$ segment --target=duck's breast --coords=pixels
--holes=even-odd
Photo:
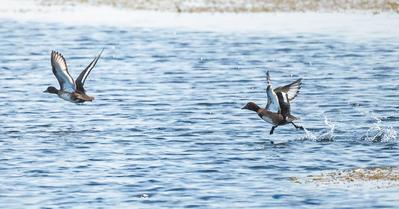
[[[259,117],[261,117],[264,121],[269,123],[275,125],[279,124],[284,120],[281,114],[276,113],[265,110],[262,111],[258,113]]]
[[[59,97],[67,101],[73,102],[77,102],[76,101],[72,99],[72,94],[68,92],[60,92],[58,95]]]
[[[272,118],[265,116],[260,117],[266,122],[272,124],[274,124],[273,120],[272,119]]]

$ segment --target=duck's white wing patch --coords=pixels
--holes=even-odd
[[[280,108],[277,95],[275,93],[272,88],[270,75],[268,70],[266,74],[266,78],[267,86],[266,91],[268,99],[267,104],[265,109],[272,112],[280,112]]]
[[[59,53],[55,51],[52,51],[51,55],[51,59],[52,69],[53,73],[57,79],[60,85],[61,90],[65,91],[66,92],[74,92],[76,88],[75,85],[74,81],[71,75],[69,74],[66,62],[63,56]]]
[[[277,113],[280,112],[280,108],[277,95],[275,93],[272,89],[271,85],[269,85],[266,90],[267,94],[268,100],[266,107],[266,110]]]
[[[275,89],[274,88],[274,92],[279,92],[286,93],[288,97],[288,100],[293,100],[298,94],[301,87],[302,81],[301,77],[300,79],[297,80],[293,82],[292,83],[285,86],[279,87]]]

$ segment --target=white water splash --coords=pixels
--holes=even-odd
[[[335,136],[334,135],[335,124],[334,124],[328,120],[328,119],[325,115],[325,119],[324,122],[327,128],[327,132],[315,133],[305,128],[305,134],[299,139],[304,140],[309,140],[321,142],[322,141],[333,141]]]
[[[387,143],[392,142],[396,142],[397,140],[397,132],[393,127],[389,126],[383,126],[382,121],[379,116],[372,112],[371,112],[355,107],[355,110],[367,117],[370,117],[375,120],[375,123],[367,130],[366,134],[361,137],[362,140],[373,142],[383,142]]]
[[[383,126],[381,123],[383,122],[377,117],[373,117],[377,122],[367,130],[367,133],[361,138],[364,140],[372,142],[393,142],[397,141],[397,132],[393,127],[387,126]]]

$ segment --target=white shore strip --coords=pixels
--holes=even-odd
[[[187,13],[144,11],[138,11],[107,6],[73,5],[60,5],[44,6],[36,1],[30,0],[13,1],[7,0],[3,0],[0,6],[0,19],[9,19],[18,21],[29,22],[59,23],[71,25],[85,25],[125,27],[164,28],[182,29],[183,30],[229,32],[244,32],[248,33],[257,32],[269,32],[275,34],[309,33],[326,34],[332,33],[343,36],[349,36],[358,39],[366,38],[370,36],[377,37],[399,37],[399,14],[391,12],[386,12],[378,14],[374,14],[366,12],[326,13],[318,13],[314,12],[302,13],[297,12],[271,13]]]
[[[356,10],[373,12],[375,13],[388,11],[399,12],[399,1],[395,0],[310,0],[38,0],[44,5],[80,5],[84,4],[89,5],[104,5],[122,8],[126,8],[136,10],[165,11],[172,12],[187,12],[191,13],[210,12],[217,13],[224,12],[244,13],[249,12],[251,13],[258,12],[338,12]]]

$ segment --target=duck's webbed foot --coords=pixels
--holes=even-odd
[[[271,127],[273,128],[270,130],[270,135],[272,135],[274,131],[275,128],[279,126],[276,125]]]
[[[296,129],[299,129],[304,130],[304,127],[294,124],[296,123],[291,122]]]

